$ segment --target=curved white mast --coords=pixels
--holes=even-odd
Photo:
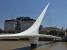
[[[25,31],[20,33],[22,36],[23,32],[25,34],[30,34],[31,36],[31,34],[35,35],[38,34],[38,31],[42,21],[46,12],[49,5],[49,3],[48,3],[40,15],[36,21],[30,28]]]
[[[34,24],[28,29],[27,30],[20,33],[12,34],[6,34],[0,35],[0,37],[4,37],[7,36],[5,37],[12,36],[28,36],[33,35],[31,36],[35,35],[39,35],[38,32],[40,26],[44,16],[46,12],[49,5],[49,3],[48,3],[38,18]]]

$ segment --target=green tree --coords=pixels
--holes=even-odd
[[[41,31],[38,33],[43,34],[47,34],[49,33],[45,30],[46,31]]]

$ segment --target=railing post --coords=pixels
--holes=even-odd
[[[53,40],[56,41],[56,38],[54,36]]]

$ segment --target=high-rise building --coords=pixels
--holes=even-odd
[[[36,20],[29,18],[31,17],[19,17],[21,18],[16,18],[17,24],[16,30],[19,32],[20,30],[20,32],[25,30],[32,26],[32,25],[35,21]]]
[[[32,25],[35,21],[36,20],[29,18],[31,17],[19,17],[14,20],[5,20],[4,29],[6,32],[20,32],[25,30],[32,26]]]
[[[16,20],[5,20],[4,27],[5,32],[14,32],[15,31],[15,27],[17,23]]]

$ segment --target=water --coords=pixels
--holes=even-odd
[[[42,46],[36,49],[37,50],[67,50],[67,42],[58,42],[51,44]]]
[[[40,46],[35,49],[32,50],[67,50],[67,42],[57,42],[55,43],[44,44]],[[24,48],[20,48],[15,50],[31,50],[30,47],[26,47]]]
[[[28,41],[0,41],[0,50],[31,50],[30,46],[30,42]],[[35,50],[67,50],[67,42],[51,42],[39,41],[39,43],[36,49],[32,49]]]

